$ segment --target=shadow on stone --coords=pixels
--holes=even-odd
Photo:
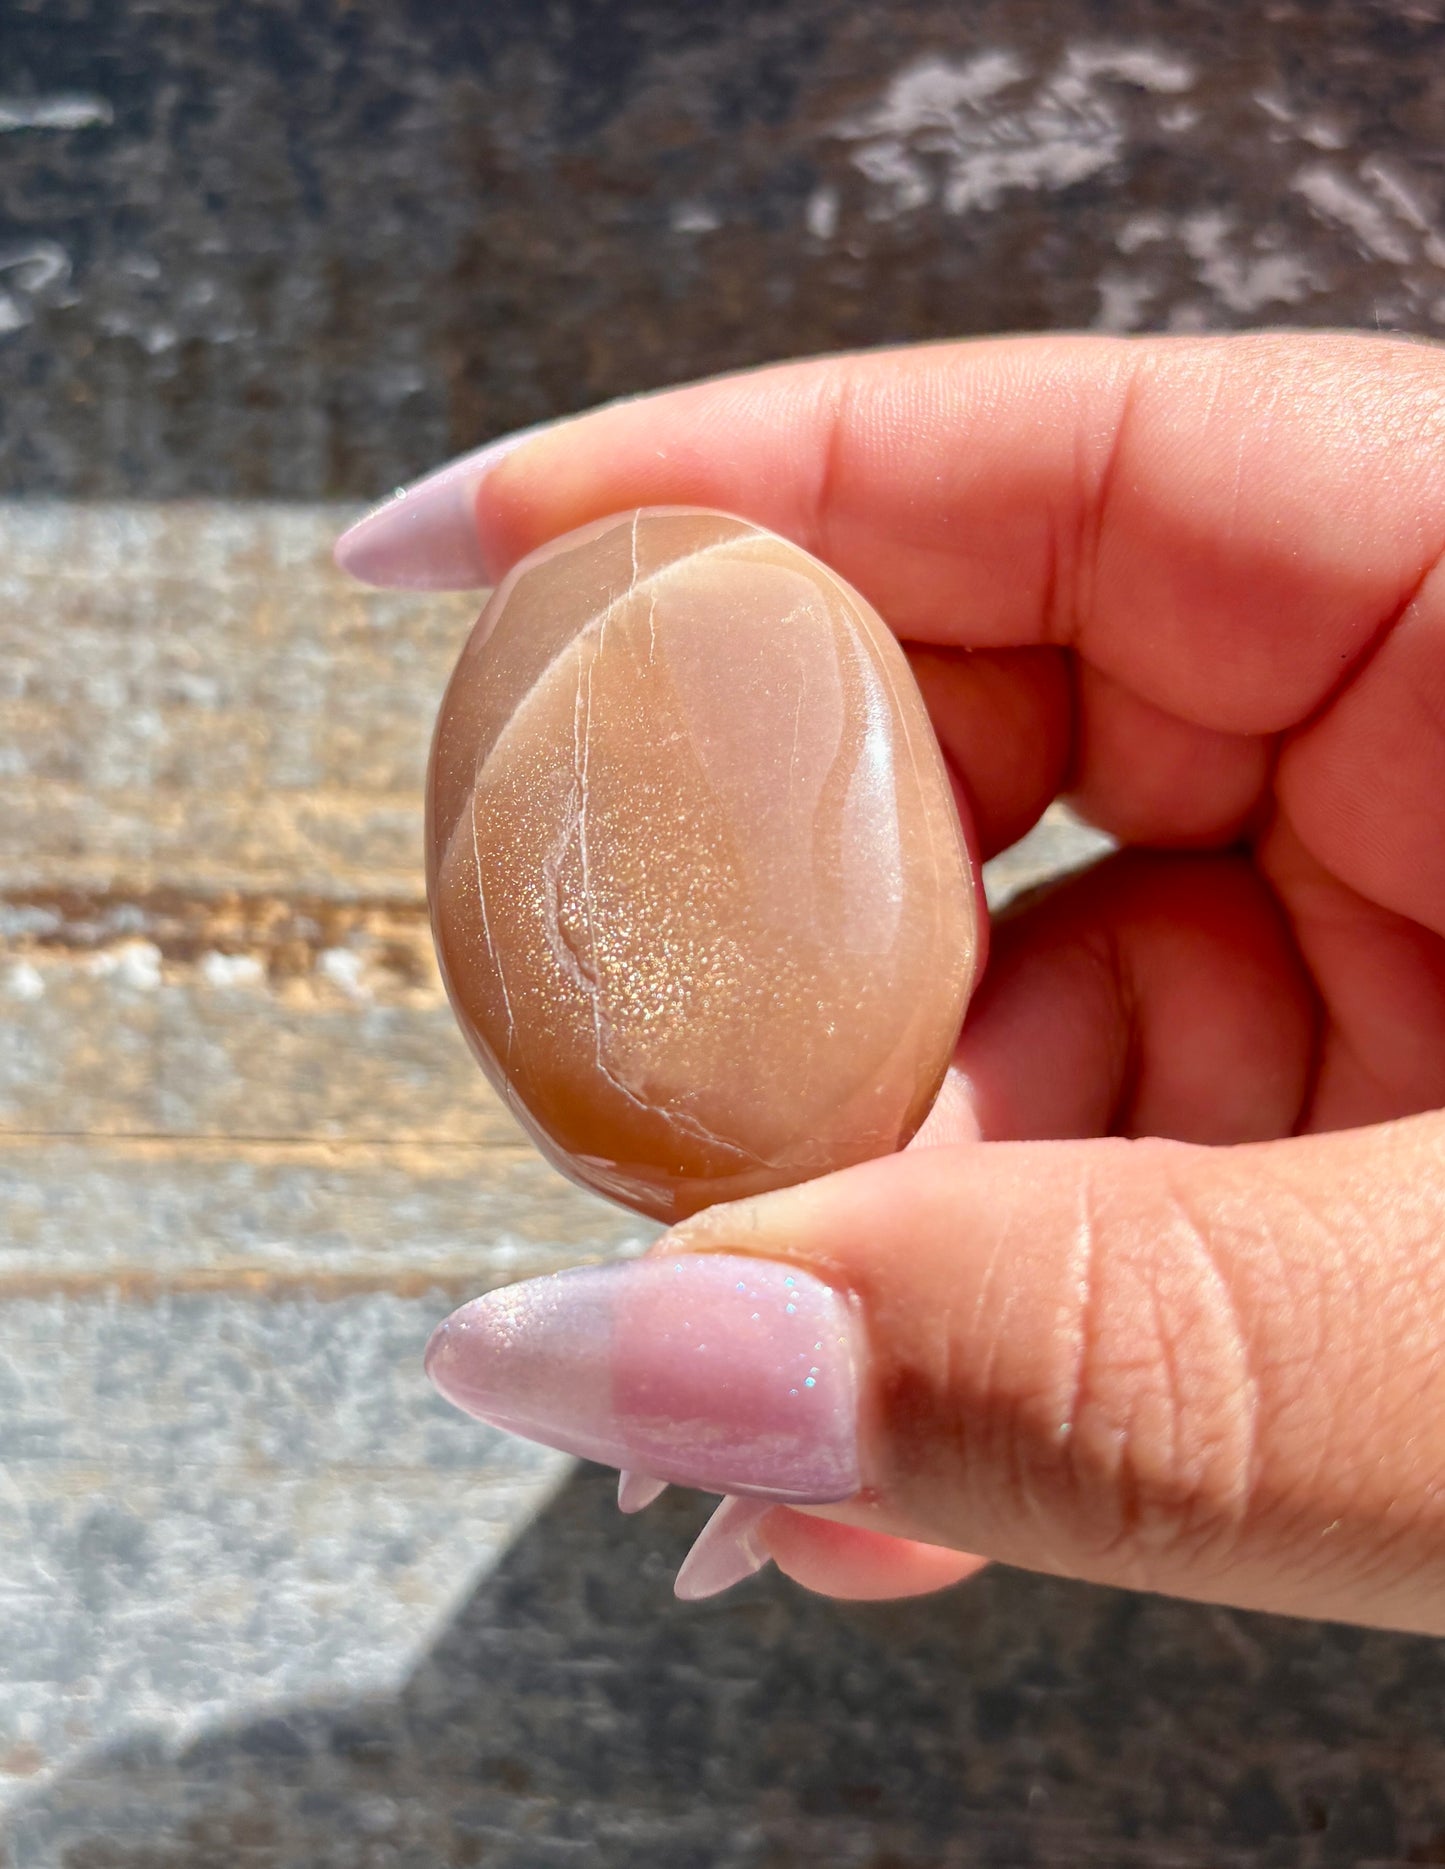
[[[397,1690],[344,1704],[279,1705],[173,1752],[147,1737],[92,1754],[14,1815],[4,1849],[14,1869],[303,1869],[408,1869],[595,1864],[631,1869],[926,1869],[955,1864],[1337,1864],[1445,1861],[1445,1649],[1426,1641],[1206,1610],[997,1570],[943,1597],[892,1606],[837,1606],[804,1595],[771,1572],[712,1605],[677,1605],[669,1579],[701,1517],[701,1501],[670,1495],[641,1520],[617,1518],[610,1475],[581,1470],[481,1582]]]

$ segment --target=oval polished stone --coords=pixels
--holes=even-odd
[[[428,783],[428,889],[437,949],[451,1002],[481,1064],[548,1156],[576,1180],[654,1217],[673,1221],[712,1203],[788,1184],[902,1147],[927,1115],[948,1064],[974,977],[978,945],[975,882],[945,769],[911,670],[892,635],[860,595],[798,546],[724,514],[662,507],[611,517],[552,542],[518,565],[492,595],[462,653],[439,712]]]

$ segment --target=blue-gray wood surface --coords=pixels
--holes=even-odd
[[[996,1571],[937,1601],[856,1609],[813,1602],[767,1574],[716,1605],[676,1607],[668,1583],[702,1507],[673,1495],[639,1521],[617,1518],[603,1478],[452,1417],[423,1384],[418,1350],[456,1295],[642,1242],[644,1230],[546,1171],[472,1071],[436,984],[418,864],[421,772],[433,705],[473,605],[349,590],[325,558],[343,509],[295,502],[368,494],[495,430],[638,387],[803,349],[1001,327],[1222,328],[1266,320],[1445,329],[1445,21],[1436,0],[1209,5],[1190,0],[916,0],[907,4],[326,0],[0,0],[0,488],[35,497],[0,510],[0,1859],[20,1869],[429,1869],[433,1865],[929,1869],[978,1864],[1214,1866],[1445,1862],[1445,1666],[1437,1644],[1182,1606]],[[1079,833],[1053,822],[994,879],[1002,889],[1087,851]]]

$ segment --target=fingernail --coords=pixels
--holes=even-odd
[[[439,590],[479,588],[492,581],[479,534],[476,509],[477,494],[485,478],[507,454],[557,423],[547,422],[507,435],[437,470],[392,497],[347,530],[336,543],[332,557],[340,570],[370,585],[397,589]]]
[[[499,1290],[463,1306],[436,1329],[426,1352],[426,1368],[441,1393],[463,1410],[489,1423],[570,1453],[687,1487],[802,1504],[836,1502],[858,1491],[857,1400],[860,1330],[849,1299],[809,1274],[774,1262],[729,1255],[673,1254],[569,1271]]]
[[[773,1508],[769,1501],[729,1496],[717,1507],[691,1548],[674,1581],[674,1594],[683,1601],[697,1601],[719,1594],[759,1571],[771,1558],[760,1538],[761,1521]]]
[[[624,1514],[634,1514],[646,1510],[666,1489],[666,1482],[638,1472],[624,1469],[619,1475],[618,1494],[618,1508]]]

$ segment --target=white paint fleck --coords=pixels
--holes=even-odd
[[[419,367],[409,362],[378,367],[372,374],[373,393],[380,399],[390,402],[402,401],[420,393],[426,388],[427,374]]]
[[[805,208],[805,223],[809,234],[819,240],[830,240],[838,227],[840,207],[839,191],[835,186],[825,184],[816,188],[810,196]]]
[[[704,203],[696,202],[680,202],[673,207],[670,218],[672,228],[677,232],[693,234],[702,234],[716,231],[722,224],[722,217],[716,210]]]
[[[350,997],[360,1000],[368,999],[371,995],[362,978],[364,964],[361,956],[352,950],[332,947],[321,951],[317,958],[317,967],[320,973]]]
[[[1359,165],[1359,174],[1396,212],[1398,216],[1418,231],[1426,231],[1432,224],[1422,197],[1414,192],[1406,180],[1395,172],[1383,159],[1375,156],[1368,158]]]
[[[39,296],[68,280],[70,272],[69,256],[56,242],[42,239],[31,243],[0,250],[0,271],[11,275],[16,286],[31,296]]]
[[[1315,281],[1307,263],[1297,255],[1280,250],[1235,254],[1228,243],[1233,227],[1232,217],[1213,210],[1183,217],[1179,231],[1184,249],[1196,264],[1196,275],[1229,310],[1252,315],[1269,305],[1298,303]]]
[[[1398,264],[1406,264],[1413,256],[1413,247],[1396,220],[1357,184],[1334,167],[1321,163],[1300,169],[1290,186],[1305,199],[1320,217],[1345,228],[1369,255]]]
[[[1349,137],[1345,130],[1322,113],[1302,118],[1286,97],[1276,92],[1256,91],[1253,100],[1272,122],[1293,132],[1298,139],[1314,147],[1331,150],[1338,150],[1348,145]],[[1275,141],[1286,140],[1276,135]]]
[[[0,334],[6,335],[32,323],[37,303],[64,304],[74,303],[70,290],[71,263],[66,251],[54,241],[42,239],[0,249]]]
[[[1155,296],[1157,288],[1151,281],[1109,268],[1100,277],[1098,284],[1100,303],[1092,328],[1108,332],[1129,332],[1141,328],[1147,307]]]
[[[853,124],[838,126],[843,136],[868,136],[889,134],[904,138],[929,129],[952,130],[962,109],[980,107],[997,94],[1024,80],[1027,68],[1009,51],[984,52],[960,64],[942,57],[923,57],[902,68],[893,78],[882,101]]]
[[[1010,191],[1063,189],[1112,165],[1125,149],[1127,126],[1117,87],[1174,96],[1193,84],[1192,67],[1150,46],[1072,48],[1057,68],[1024,90],[1028,69],[1009,51],[988,51],[961,62],[935,56],[915,60],[895,74],[877,105],[835,126],[835,134],[855,145],[852,161],[874,189],[867,211],[875,219],[906,215],[937,202],[949,215],[991,209]]]
[[[1131,257],[1159,247],[1181,249],[1192,263],[1197,281],[1207,288],[1215,302],[1234,312],[1253,315],[1272,305],[1299,303],[1318,282],[1304,257],[1283,248],[1280,231],[1268,227],[1256,230],[1244,252],[1235,251],[1236,225],[1234,217],[1222,210],[1209,210],[1176,217],[1157,212],[1138,213],[1125,221],[1115,239],[1120,252]],[[1161,280],[1115,268],[1100,279],[1100,310],[1094,326],[1111,331],[1137,329],[1144,304],[1157,294]],[[1192,322],[1176,326],[1171,315],[1171,328],[1194,329]]]
[[[209,951],[201,958],[200,969],[203,980],[210,986],[223,989],[257,984],[263,980],[265,971],[261,961],[253,955],[231,955],[216,951]]]
[[[0,940],[14,941],[19,939],[52,936],[60,930],[63,924],[61,915],[56,910],[33,905],[0,904]]]
[[[1258,91],[1254,93],[1254,102],[1275,122],[1292,126],[1295,121],[1294,113],[1286,101],[1276,93],[1265,91]]]
[[[113,107],[105,99],[77,93],[65,93],[41,97],[0,99],[0,133],[32,129],[53,130],[72,130],[89,127],[110,125],[114,119]]]
[[[1130,255],[1146,245],[1159,243],[1169,237],[1173,224],[1170,218],[1160,212],[1143,212],[1129,217],[1122,225],[1116,237],[1116,245],[1121,252]]]
[[[364,1797],[353,1806],[354,1820],[360,1833],[367,1836],[386,1835],[395,1830],[400,1819],[400,1807],[396,1801],[382,1794],[372,1794]]]
[[[180,336],[174,327],[163,322],[150,322],[122,310],[110,310],[101,314],[98,323],[100,329],[109,336],[134,338],[148,355],[155,356],[175,347]]]
[[[1346,147],[1350,140],[1346,131],[1326,118],[1317,116],[1303,121],[1299,127],[1301,139],[1315,147],[1336,152]]]
[[[7,981],[7,991],[10,997],[23,1003],[31,1003],[45,996],[45,985],[41,973],[30,961],[22,959],[14,963],[9,970]]]
[[[176,700],[192,706],[214,709],[221,704],[223,692],[222,683],[216,675],[189,669],[178,669],[168,676],[170,695]]]
[[[147,941],[132,941],[99,952],[89,957],[84,969],[93,976],[113,978],[119,985],[140,991],[155,991],[161,984],[161,953],[156,945]]]
[[[1192,87],[1195,72],[1188,62],[1147,45],[1127,46],[1101,46],[1074,46],[1066,55],[1063,70],[1065,78],[1073,77],[1088,82],[1097,77],[1106,77],[1155,93],[1176,95]]]
[[[1430,265],[1445,268],[1445,236],[1440,231],[1432,205],[1416,178],[1406,176],[1379,156],[1371,156],[1360,164],[1359,173],[1402,222],[1422,237],[1421,251]]]

